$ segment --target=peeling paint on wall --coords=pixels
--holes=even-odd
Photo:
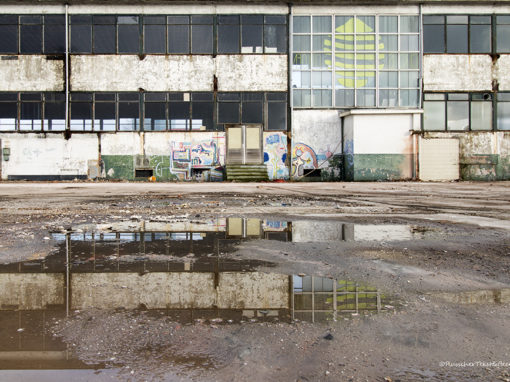
[[[287,137],[285,133],[277,132],[279,133],[264,133],[264,164],[266,164],[268,172],[268,176],[270,180],[283,179],[289,179],[289,169],[286,163],[287,159]]]

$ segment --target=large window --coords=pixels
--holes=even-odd
[[[287,15],[116,15],[98,15],[74,14],[69,17],[70,31],[70,52],[78,54],[222,54],[255,53],[276,54],[287,53]],[[65,15],[0,15],[0,54],[65,54]]]
[[[112,93],[94,93],[72,92],[70,96],[69,127],[72,132],[131,131],[223,131],[225,124],[262,124],[266,130],[287,131],[287,94],[283,92],[265,93],[261,92],[227,93],[195,92],[191,93],[185,92],[165,93],[161,92],[147,93],[130,92]],[[0,131],[44,131],[48,132],[65,130],[65,93],[12,93],[0,93]]]
[[[336,15],[338,16],[293,16],[292,74],[293,102],[294,107],[417,107],[419,103],[419,16]]]
[[[510,124],[507,123],[510,107],[510,103],[505,104],[505,100],[509,99],[507,93],[502,93],[497,95],[497,104],[496,106],[493,93],[424,93],[424,106],[423,129],[427,131],[474,131],[493,130],[494,126],[493,121],[493,113],[494,107],[497,107],[498,113],[496,127],[498,129],[510,129]]]

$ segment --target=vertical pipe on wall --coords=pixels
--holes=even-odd
[[[65,3],[65,117],[66,129],[70,129],[69,112],[69,16],[68,11],[69,5]]]
[[[420,88],[419,95],[419,108],[421,109],[423,106],[422,96],[423,90],[423,17],[422,8],[423,4],[419,4],[419,90]]]
[[[293,164],[292,163],[293,135],[293,102],[292,79],[292,51],[293,29],[293,10],[292,3],[288,2],[288,37],[289,35],[288,42],[287,50],[288,56],[288,89],[288,95],[289,111],[290,109],[288,124],[290,127],[290,131],[288,128],[288,133],[290,136],[290,147],[287,148],[287,157],[289,161],[289,181],[291,181],[293,172],[292,169]],[[289,139],[287,139],[287,144],[289,143]]]

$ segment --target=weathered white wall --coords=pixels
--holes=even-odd
[[[11,274],[7,273],[5,274],[0,274],[0,289],[3,293],[0,293],[0,310],[6,309],[11,310],[14,305],[20,310],[32,310],[45,309],[47,305],[61,305],[65,303],[64,296],[64,274],[22,273]]]
[[[148,55],[142,60],[136,55],[72,55],[71,60],[71,87],[73,91],[138,91],[140,87],[148,91],[213,91],[214,62],[212,56],[202,55]]]
[[[138,132],[121,132],[123,133],[101,134],[101,155],[143,155],[143,145],[142,134]]]
[[[426,54],[423,59],[423,75],[424,91],[490,91],[492,88],[492,58],[488,55],[430,55]]]
[[[192,273],[180,272],[166,273],[155,272],[141,276],[137,273],[79,273],[73,274],[71,284],[73,309],[98,308],[137,308],[141,303],[150,309],[175,308],[175,309],[210,308],[216,306],[221,309],[266,308],[287,308],[289,304],[289,291],[288,276],[249,272],[244,273],[232,272],[219,273],[219,286],[214,288],[214,273]]]
[[[0,138],[3,147],[9,147],[11,153],[9,161],[2,161],[2,178],[6,180],[9,175],[87,175],[88,169],[88,160],[97,160],[98,156],[98,140],[97,135],[91,134],[76,134],[67,140],[60,134],[0,134]]]
[[[352,229],[353,235],[352,239],[355,241],[402,241],[413,240],[413,235],[410,226],[406,225],[361,225],[355,224]]]
[[[510,55],[506,54],[507,55],[501,55],[496,61],[494,65],[493,77],[497,80],[499,87],[499,91],[506,91],[510,90]]]
[[[216,75],[218,78],[218,91],[287,91],[288,75],[288,55],[218,55],[215,60],[216,70]]]
[[[73,91],[138,91],[141,87],[147,91],[212,91],[214,84],[214,74],[218,78],[218,91],[287,91],[287,55],[219,55],[215,58],[210,55],[148,55],[142,60],[136,55],[72,55],[71,60],[71,86]]]
[[[18,55],[16,60],[0,60],[0,91],[64,91],[64,64],[63,60],[47,60],[45,55]]]

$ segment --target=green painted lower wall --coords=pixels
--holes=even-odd
[[[107,180],[108,179],[134,180],[134,156],[130,155],[103,155],[102,159]]]
[[[346,180],[355,181],[368,181],[391,180],[403,180],[412,178],[413,154],[348,154],[345,158],[345,174]]]
[[[501,155],[489,154],[485,155],[479,154],[481,155],[474,155],[460,159],[460,176],[462,180],[479,181],[510,180],[510,156],[506,155]]]

